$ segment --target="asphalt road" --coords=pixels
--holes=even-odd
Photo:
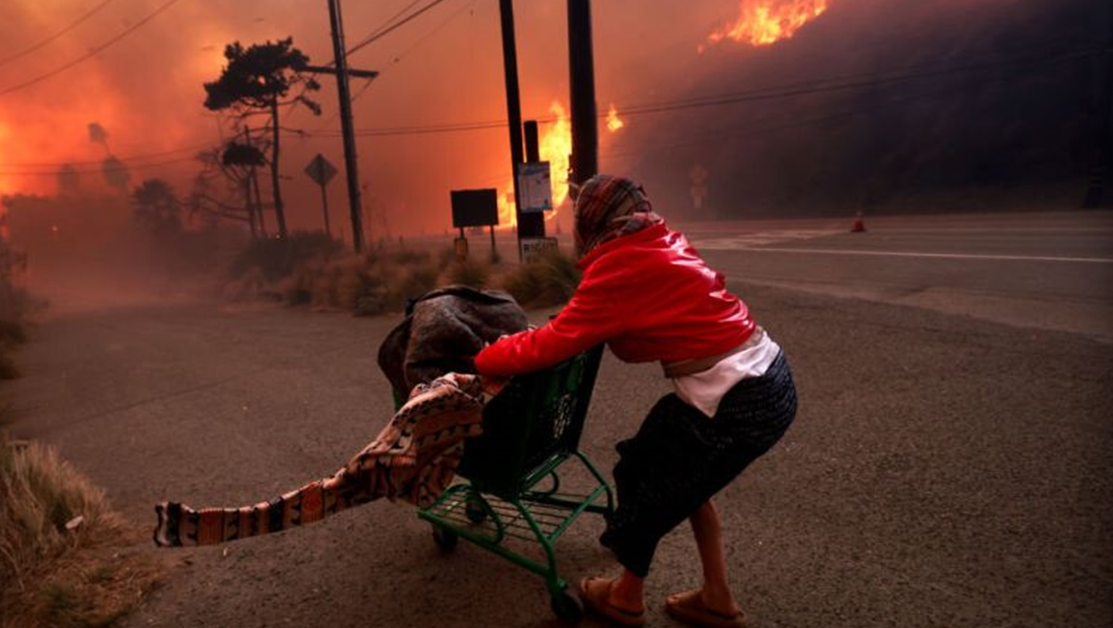
[[[1001,260],[889,256],[877,267],[877,256],[719,249],[700,245],[788,353],[800,387],[801,413],[783,441],[720,495],[735,592],[759,626],[1033,626],[1113,626],[1113,423],[1113,361],[1104,329],[1086,317],[1109,306],[1108,263]],[[198,506],[251,504],[331,473],[369,440],[389,415],[389,394],[373,360],[378,343],[398,318],[365,319],[272,307],[240,307],[180,301],[164,305],[133,302],[117,309],[61,308],[43,323],[18,359],[26,377],[2,388],[16,433],[57,444],[64,456],[106,488],[118,509],[136,521],[153,523],[152,504],[168,497]],[[441,558],[410,506],[376,502],[302,529],[213,548],[169,550],[186,561],[124,626],[538,626],[552,623],[541,580],[469,545]],[[1025,246],[993,232],[932,241],[931,231],[888,232],[871,224],[867,235],[832,234],[772,242],[785,225],[740,226],[722,237],[766,235],[765,248],[845,249],[975,255],[1109,258],[1108,231],[1091,242],[1089,232],[1061,231],[1079,247],[1068,251],[1040,236]],[[606,470],[615,462],[613,443],[635,431],[646,411],[668,388],[655,365],[625,366],[607,355],[597,386],[582,447]],[[699,572],[689,532],[682,529],[663,540],[648,586],[651,626],[675,625],[659,610],[664,594],[697,585]],[[609,556],[596,542],[602,522],[591,517],[580,519],[556,545],[565,577],[572,580],[609,569]],[[1054,321],[1034,313],[1009,321],[1001,314],[1015,304],[1067,310]],[[898,290],[903,282],[947,297],[945,306],[909,301]],[[831,296],[843,280],[853,285],[853,299]]]
[[[884,218],[866,218],[867,233],[849,233],[849,221],[777,221],[690,226],[690,236],[710,262],[734,279],[844,297],[848,296],[960,314],[1025,327],[1074,331],[1113,344],[1113,212],[1065,212],[1045,213]]]

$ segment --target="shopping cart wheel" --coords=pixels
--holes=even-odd
[[[443,555],[450,553],[457,547],[458,540],[458,535],[451,530],[443,526],[436,524],[432,524],[432,535],[435,543]]]
[[[469,497],[465,507],[465,515],[472,523],[477,524],[483,523],[487,517],[487,512],[484,506],[483,498],[479,497]]]
[[[559,622],[564,625],[571,626],[577,625],[582,619],[584,613],[583,604],[579,598],[565,591],[551,597],[551,607]]]

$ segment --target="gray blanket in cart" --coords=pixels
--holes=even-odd
[[[404,400],[415,385],[429,382],[447,373],[474,373],[474,357],[486,343],[495,341],[500,335],[517,333],[527,328],[526,314],[509,294],[499,291],[481,291],[463,286],[449,286],[426,294],[410,304],[405,320],[390,332],[379,348],[378,364],[392,385],[396,399]]]

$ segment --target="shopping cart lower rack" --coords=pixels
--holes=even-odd
[[[612,491],[598,470],[578,447],[603,349],[598,347],[547,370],[513,379],[484,409],[483,434],[468,441],[457,475],[464,480],[451,486],[429,507],[419,510],[418,515],[432,524],[434,540],[444,553],[453,550],[461,537],[545,578],[554,613],[562,623],[577,624],[583,613],[580,601],[568,591],[568,584],[558,576],[554,543],[582,513],[611,513],[614,500]],[[579,495],[561,492],[560,466],[571,459],[578,459],[594,479],[594,485]],[[541,562],[514,551],[507,545],[512,539],[539,544],[545,558]]]

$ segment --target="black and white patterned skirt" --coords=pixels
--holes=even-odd
[[[602,544],[614,551],[618,561],[635,574],[645,577],[659,540],[734,479],[751,463],[766,452],[780,439],[794,419],[797,403],[796,391],[786,358],[782,351],[762,376],[742,380],[725,394],[713,419],[684,402],[674,393],[662,397],[652,409],[635,436],[616,445],[621,458],[613,471],[619,502],[601,538]]]

